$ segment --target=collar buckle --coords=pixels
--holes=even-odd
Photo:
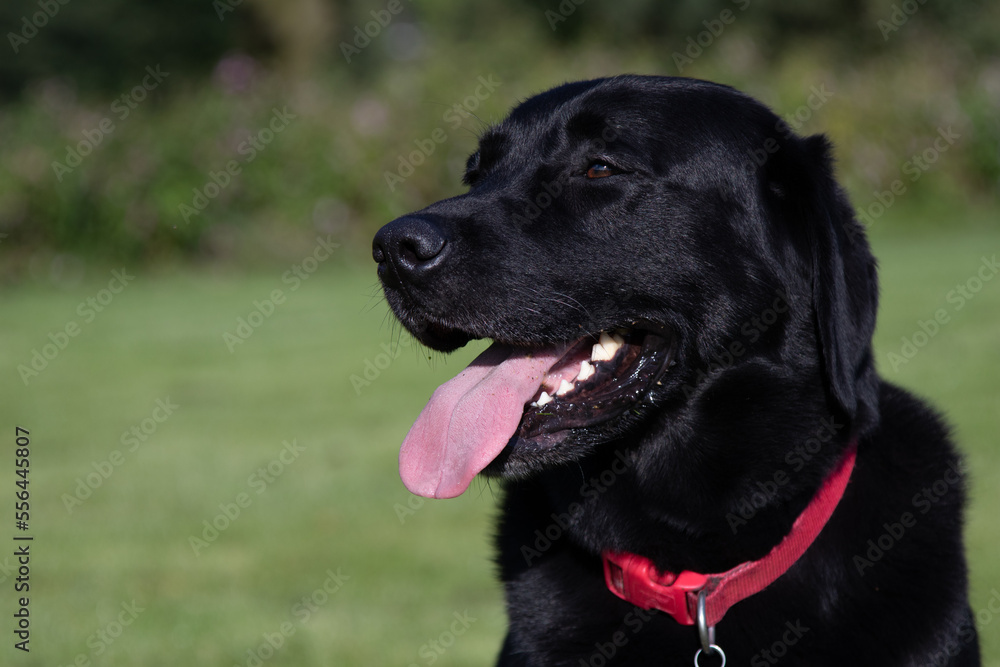
[[[666,612],[682,625],[695,625],[697,612],[693,609],[698,594],[708,586],[709,580],[706,575],[690,571],[683,571],[676,575],[668,572],[659,573],[649,559],[630,553],[603,552],[603,561],[606,585],[619,598],[645,609],[656,609]]]

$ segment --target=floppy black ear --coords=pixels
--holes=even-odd
[[[858,223],[846,195],[834,179],[829,143],[824,136],[816,135],[804,139],[790,138],[785,145],[793,148],[776,161],[785,163],[779,167],[794,183],[782,193],[790,202],[791,226],[800,227],[799,239],[804,243],[811,269],[811,298],[829,391],[836,402],[851,421],[851,432],[860,433],[874,426],[878,420],[878,380],[875,370],[871,339],[875,328],[878,299],[877,267],[862,226]]]

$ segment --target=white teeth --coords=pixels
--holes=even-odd
[[[601,332],[598,342],[592,346],[590,360],[581,361],[578,373],[573,382],[562,378],[558,387],[551,395],[546,391],[542,391],[538,399],[530,404],[534,407],[538,407],[546,405],[552,402],[556,396],[564,396],[575,389],[575,382],[585,381],[594,376],[596,372],[596,368],[593,362],[608,361],[613,359],[625,342],[620,332],[611,333]]]
[[[600,361],[607,361],[613,359],[617,351],[624,343],[623,339],[619,334],[609,335],[606,331],[600,334],[599,342],[593,346],[591,356],[591,361],[595,362]]]

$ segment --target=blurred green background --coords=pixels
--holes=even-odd
[[[5,0],[0,12],[0,292],[0,415],[6,446],[0,469],[13,496],[15,427],[31,431],[31,652],[16,651],[8,632],[3,665],[490,665],[503,637],[504,613],[489,554],[494,491],[479,481],[457,501],[422,501],[407,493],[396,476],[396,447],[433,388],[460,369],[482,345],[446,358],[417,348],[393,323],[379,294],[369,250],[373,231],[395,216],[461,190],[459,176],[479,131],[521,99],[564,81],[627,72],[696,76],[734,85],[769,104],[803,133],[826,132],[836,144],[838,167],[880,258],[883,298],[875,349],[882,374],[932,400],[947,416],[968,459],[973,489],[966,534],[986,665],[1000,666],[1000,567],[1000,451],[995,443],[1000,411],[1000,287],[990,263],[1000,247],[1000,4],[974,1],[696,2],[525,0],[506,3],[294,1]],[[15,559],[0,556],[3,614],[14,613]],[[943,309],[946,319],[930,336],[928,322]],[[9,514],[2,534],[18,534]]]

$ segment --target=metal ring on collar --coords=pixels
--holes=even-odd
[[[708,648],[704,653],[717,652],[721,657],[722,661],[720,667],[725,667],[726,663],[726,657],[724,652],[719,646],[712,644]],[[701,667],[699,663],[699,659],[704,650],[698,649],[694,658],[694,663],[695,667]]]

